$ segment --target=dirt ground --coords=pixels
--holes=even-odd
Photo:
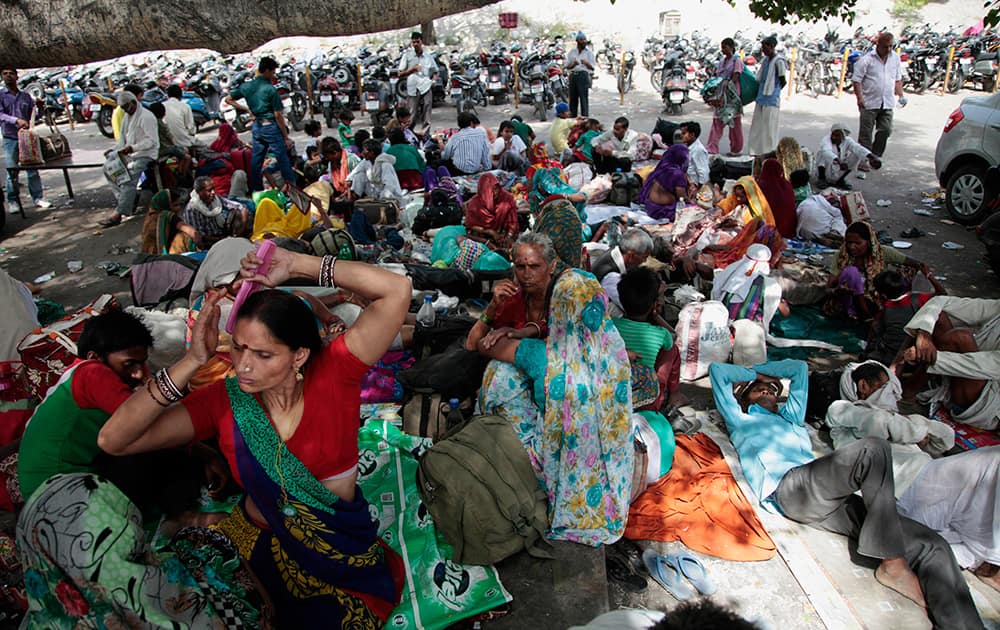
[[[73,171],[71,175],[76,199],[68,199],[60,171],[41,173],[47,198],[57,205],[47,212],[31,207],[22,176],[22,187],[27,219],[10,214],[0,244],[0,265],[16,278],[29,281],[52,271],[56,277],[44,285],[43,297],[65,304],[69,308],[81,306],[102,292],[112,292],[131,304],[127,279],[109,276],[96,265],[109,260],[128,265],[133,253],[118,253],[124,248],[137,249],[141,219],[134,218],[113,229],[101,230],[96,224],[113,208],[113,197],[99,169]],[[929,263],[951,293],[972,296],[1000,296],[1000,282],[983,261],[984,248],[976,239],[974,233],[960,226],[944,224],[948,213],[940,207],[929,217],[915,215],[912,210],[925,207],[920,195],[938,189],[933,170],[933,153],[946,118],[971,91],[963,91],[957,95],[910,96],[907,108],[896,111],[894,135],[889,140],[884,169],[863,180],[851,179],[856,189],[864,192],[878,229],[886,229],[894,236],[915,225],[929,236],[910,240],[914,245],[906,254]],[[798,93],[782,102],[781,134],[795,136],[801,144],[814,150],[834,121],[857,127],[857,113],[853,98],[818,97]],[[620,105],[612,76],[599,76],[591,94],[592,114],[609,125],[619,114],[629,117],[633,129],[650,132],[663,107],[648,84],[648,75],[640,69],[636,77],[636,87]],[[68,137],[77,161],[101,162],[101,153],[113,144],[101,135],[94,124],[81,124],[71,131],[65,124],[60,130]],[[711,110],[700,101],[691,101],[677,120],[696,120],[702,124],[706,138],[711,121]],[[484,124],[495,129],[501,121],[516,112],[513,105],[482,107],[479,113]],[[448,105],[433,112],[434,126],[454,126],[455,110]],[[540,138],[548,138],[549,122],[530,121],[531,110],[522,106],[520,110]],[[67,270],[67,261],[81,260],[84,269],[74,274]],[[940,247],[947,240],[965,245],[965,249],[954,251]],[[214,128],[207,128],[199,135],[208,143],[215,135]],[[875,206],[880,198],[893,202],[890,207]],[[744,127],[747,134],[753,111],[748,111]],[[304,134],[296,133],[297,145],[304,146]],[[722,150],[726,152],[728,139],[723,141]]]

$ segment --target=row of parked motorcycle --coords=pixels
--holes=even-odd
[[[114,91],[127,84],[137,84],[146,89],[141,100],[146,106],[166,99],[166,87],[175,83],[183,88],[183,100],[191,106],[198,128],[223,119],[232,123],[239,132],[249,128],[249,118],[224,105],[224,96],[254,76],[256,58],[246,54],[237,56],[213,54],[187,61],[173,53],[156,53],[137,58],[89,64],[84,66],[30,70],[21,74],[21,87],[46,104],[39,117],[47,114],[57,121],[95,122],[103,135],[113,137],[111,118],[116,104]],[[373,127],[387,124],[395,107],[406,103],[406,81],[399,78],[399,61],[402,49],[364,46],[352,55],[337,47],[300,58],[286,58],[277,72],[276,84],[291,128],[301,130],[309,117],[323,119],[330,128],[336,127],[341,112],[347,108],[368,116]],[[435,107],[450,103],[460,111],[477,112],[477,107],[507,103],[516,97],[519,103],[531,106],[539,120],[544,120],[556,102],[568,99],[568,85],[562,70],[565,56],[561,38],[534,41],[526,45],[497,43],[477,52],[443,51],[433,53],[438,69],[432,89]]]
[[[144,86],[143,102],[148,105],[166,99],[166,86],[178,83],[199,127],[226,118],[241,132],[249,127],[249,120],[224,104],[224,95],[254,77],[255,56],[210,54],[193,60],[171,53],[153,53],[143,56],[71,67],[40,69],[21,73],[22,88],[45,102],[45,112],[56,120],[95,121],[102,134],[112,138],[111,116],[115,106],[115,90],[130,82]],[[340,112],[348,108],[368,116],[372,125],[385,125],[396,106],[406,102],[406,81],[398,79],[401,47],[363,47],[352,53],[338,46],[283,60],[276,80],[290,125],[299,131],[309,117],[322,118],[331,129],[337,125]],[[478,107],[510,103],[512,99],[531,107],[539,120],[545,120],[554,103],[568,99],[568,81],[563,69],[566,52],[562,36],[517,43],[495,42],[475,52],[441,50],[433,53],[438,69],[432,89],[435,107],[451,103],[460,111],[476,112]],[[637,58],[650,73],[650,81],[669,114],[678,115],[714,74],[720,55],[720,37],[697,31],[668,38],[650,37],[639,54],[608,38],[594,52],[600,70],[616,78],[618,91],[626,93],[633,89]],[[974,34],[938,33],[927,26],[905,28],[897,39],[904,70],[904,89],[917,94],[943,87],[950,54],[953,60],[945,89],[953,94],[964,87],[992,91],[996,86],[1000,56],[1000,36],[990,31]],[[779,51],[790,59],[795,50],[794,90],[819,95],[836,94],[841,78],[849,91],[854,62],[873,47],[878,35],[858,29],[845,38],[832,29],[821,38],[800,33],[777,33]],[[744,33],[734,36],[737,49],[751,70],[760,60],[759,38]]]
[[[918,94],[943,87],[951,94],[965,87],[990,92],[996,88],[1000,58],[1000,35],[990,31],[977,33],[952,31],[937,33],[928,25],[905,28],[895,40],[902,64],[904,90]],[[801,33],[774,33],[779,40],[778,51],[791,61],[794,50],[795,67],[794,90],[819,95],[834,95],[839,88],[850,90],[855,61],[873,48],[880,32],[868,33],[859,28],[846,37],[841,37],[836,30],[829,30],[821,39]],[[711,37],[703,30],[668,38],[649,37],[640,56],[643,66],[649,71],[652,86],[662,97],[668,111],[679,113],[682,105],[714,75],[720,55],[719,38]],[[760,59],[759,40],[740,33],[734,39],[747,67],[752,69]],[[603,50],[621,51],[621,47],[607,41]],[[948,70],[949,56],[952,60],[950,74]],[[626,52],[625,59],[633,58]]]

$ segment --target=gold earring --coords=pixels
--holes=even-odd
[[[304,376],[303,372],[299,369],[295,371],[295,377],[297,382],[301,382],[304,380]]]

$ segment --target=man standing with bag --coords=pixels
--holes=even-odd
[[[763,56],[757,77],[759,86],[753,118],[747,144],[750,155],[756,156],[775,151],[779,139],[780,103],[781,92],[787,83],[787,65],[784,58],[776,54],[777,39],[773,36],[768,36],[761,41]]]
[[[399,68],[399,77],[406,80],[408,106],[414,120],[414,126],[416,133],[423,135],[428,133],[430,129],[433,100],[433,77],[439,72],[436,63],[432,55],[424,50],[421,32],[412,32],[411,37],[412,47],[403,53]],[[419,125],[420,129],[415,129]]]
[[[21,213],[19,170],[9,171],[18,166],[18,130],[29,128],[35,104],[34,100],[28,93],[20,91],[17,84],[18,78],[17,69],[3,66],[0,70],[5,87],[0,92],[0,130],[2,130],[5,166],[7,170],[6,181],[6,196],[9,212],[14,213]],[[38,171],[30,168],[27,172],[29,191],[36,208],[47,209],[53,205],[43,198],[42,184]]]
[[[578,116],[589,117],[589,90],[592,80],[592,74],[596,65],[596,60],[592,49],[588,48],[588,41],[584,32],[578,32],[576,36],[577,48],[571,50],[567,56],[565,68],[570,74],[569,85],[569,101],[570,115],[573,119]]]
[[[892,33],[882,33],[878,38],[875,48],[856,62],[852,79],[854,91],[860,113],[860,124],[858,138],[859,143],[878,157],[882,157],[888,137],[892,134],[893,112],[898,96],[900,105],[906,105],[906,100],[903,96],[901,77],[901,64],[899,55],[892,51],[893,37]]]

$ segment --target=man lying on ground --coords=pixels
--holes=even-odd
[[[753,369],[713,362],[709,370],[715,404],[724,419],[749,484],[765,509],[782,514],[786,518],[853,538],[858,542],[858,554],[882,560],[875,574],[876,580],[928,609],[929,616],[937,628],[984,628],[966,583],[947,543],[932,530],[910,519],[900,517],[896,509],[890,446],[884,439],[865,438],[817,459],[804,423],[808,386],[808,368],[803,361],[786,360],[755,365]],[[778,406],[782,378],[791,379],[788,401],[782,406]],[[738,395],[732,389],[741,383]]]

